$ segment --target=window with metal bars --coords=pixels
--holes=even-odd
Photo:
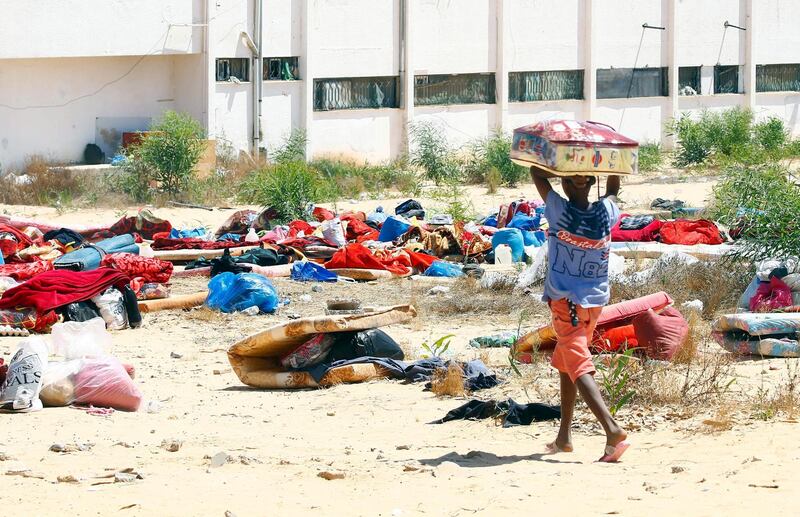
[[[756,65],[756,92],[762,92],[800,91],[800,64],[769,64],[769,65]]]
[[[416,106],[432,105],[471,104],[496,104],[496,89],[494,73],[477,74],[425,75],[416,75],[414,93]]]
[[[701,95],[701,66],[691,66],[689,67],[679,67],[679,95]]]
[[[250,60],[247,58],[216,58],[216,80],[222,82],[228,81],[233,82],[237,81],[241,82],[245,82],[249,81],[250,71]]]
[[[314,111],[380,108],[399,108],[398,86],[399,78],[395,77],[342,78],[314,79]]]
[[[714,68],[714,94],[734,94],[743,93],[739,85],[740,65],[716,65]]]
[[[545,101],[571,99],[583,99],[584,70],[563,70],[561,71],[548,71],[514,72],[509,73],[509,101],[516,102]]]
[[[598,99],[668,96],[668,68],[662,67],[660,68],[622,68],[600,69],[596,70],[597,91],[596,95]]]
[[[299,74],[298,57],[274,57],[272,58],[264,58],[263,73],[263,80],[267,81],[278,80],[300,80]]]

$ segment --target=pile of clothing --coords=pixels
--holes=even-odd
[[[679,219],[664,221],[655,218],[649,215],[632,216],[628,214],[622,214],[616,225],[612,228],[611,237],[613,242],[660,242],[666,244],[693,245],[701,244],[716,245],[724,243],[723,234],[713,221],[702,219],[695,220]]]

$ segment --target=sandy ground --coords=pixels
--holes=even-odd
[[[800,470],[796,420],[782,417],[766,422],[743,419],[726,431],[710,433],[701,420],[714,414],[712,408],[699,407],[677,414],[669,409],[625,408],[619,418],[631,431],[632,448],[618,465],[597,464],[604,440],[585,407],[579,407],[574,437],[576,453],[542,457],[544,446],[555,434],[556,422],[504,429],[489,421],[428,424],[466,400],[459,398],[438,398],[419,385],[385,381],[307,391],[262,391],[245,388],[230,370],[224,349],[244,336],[286,319],[291,311],[303,316],[320,314],[328,297],[354,295],[370,305],[414,302],[420,309],[420,317],[409,324],[387,328],[411,357],[418,353],[422,341],[453,332],[453,354],[464,359],[480,356],[481,352],[467,347],[468,338],[517,327],[513,314],[498,312],[444,316],[437,311],[438,300],[425,294],[431,285],[406,280],[374,284],[324,286],[322,293],[312,292],[311,286],[278,279],[278,291],[292,302],[274,316],[217,315],[206,310],[172,311],[146,316],[143,328],[114,333],[114,355],[136,366],[137,382],[147,401],[140,412],[97,417],[69,408],[50,408],[28,415],[0,415],[0,501],[15,514],[46,515],[291,515],[562,515],[746,514],[797,515],[796,480]],[[482,355],[509,382],[477,396],[556,403],[556,374],[544,366],[523,366],[524,383],[512,376],[503,350],[492,350]],[[677,197],[692,205],[702,205],[713,185],[709,180],[690,183],[626,184],[622,196],[630,205],[645,205],[654,197]],[[106,223],[118,219],[120,210],[58,212],[44,208],[3,206],[5,212],[74,224]],[[744,361],[735,365],[738,390],[781,381],[786,361]],[[155,212],[178,226],[218,225],[232,212],[168,208]],[[490,196],[471,188],[473,202],[481,212],[518,195],[532,196],[531,185]],[[204,289],[202,279],[181,279],[172,287],[176,294]],[[109,483],[108,475],[128,468],[143,478],[129,483]],[[351,203],[352,208],[393,207],[397,199]],[[18,338],[0,338],[0,352],[7,360],[15,349]],[[51,445],[89,445],[82,451],[63,453],[49,451]],[[345,478],[328,481],[319,477],[320,472],[342,473]],[[162,448],[163,441],[183,442],[175,453]],[[532,328],[545,321],[541,313],[524,323]],[[76,482],[58,482],[70,475]]]

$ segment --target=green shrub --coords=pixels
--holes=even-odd
[[[154,175],[152,169],[144,160],[138,159],[134,159],[129,156],[127,160],[118,171],[114,171],[106,174],[105,178],[105,182],[111,192],[126,194],[136,203],[147,203],[153,200],[154,191],[151,187],[151,179]]]
[[[438,212],[450,215],[454,221],[469,221],[474,219],[476,215],[474,206],[467,195],[465,191],[458,182],[452,181],[446,183],[442,186],[431,192],[431,197],[440,204],[436,209]]]
[[[277,222],[285,223],[295,219],[303,219],[307,217],[307,209],[310,204],[320,201],[325,192],[325,187],[321,181],[317,172],[301,161],[296,161],[271,165],[255,171],[242,182],[239,187],[239,198],[242,202],[260,205],[273,208],[279,215]]]
[[[675,156],[675,164],[680,167],[700,165],[715,165],[724,166],[737,163],[755,165],[767,163],[768,161],[796,155],[800,145],[789,140],[789,133],[781,120],[774,117],[762,122],[754,123],[754,116],[750,110],[737,107],[721,112],[703,112],[697,121],[685,115],[668,123],[667,128],[669,133],[677,136],[678,144]]]
[[[411,137],[414,148],[410,163],[422,170],[427,178],[439,185],[443,182],[457,179],[461,174],[459,165],[446,139],[439,128],[430,123],[423,122],[414,124],[411,128]]]
[[[661,145],[657,143],[645,143],[640,145],[638,161],[639,165],[639,170],[643,172],[650,172],[659,170],[662,166],[664,161]]]
[[[527,176],[527,170],[511,161],[510,154],[512,143],[512,138],[504,133],[501,129],[497,129],[483,142],[484,158],[487,166],[487,170],[497,169],[500,173],[503,183],[510,186],[514,186]]]
[[[726,167],[714,191],[715,200],[711,210],[711,216],[725,225],[732,226],[743,223],[743,228],[740,241],[740,256],[754,260],[795,256],[800,248],[800,190],[789,178],[789,171],[781,165],[773,163],[765,165],[754,166],[738,164]]]
[[[162,190],[171,196],[177,196],[185,191],[192,178],[194,169],[202,155],[206,145],[204,131],[200,123],[188,115],[168,110],[159,122],[151,127],[151,131],[133,151],[132,160],[143,162],[140,171],[147,171],[151,178],[158,182]]]
[[[306,133],[304,129],[294,129],[281,145],[276,148],[269,156],[272,163],[286,163],[294,161],[301,161],[305,160],[306,146],[308,141]]]

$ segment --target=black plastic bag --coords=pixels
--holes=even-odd
[[[335,333],[336,338],[326,362],[354,359],[362,357],[369,357],[388,358],[396,360],[404,360],[404,353],[396,341],[380,329],[371,329],[363,331]]]
[[[92,319],[101,317],[99,311],[94,303],[90,301],[84,301],[80,302],[74,302],[60,309],[66,321],[86,322]]]

